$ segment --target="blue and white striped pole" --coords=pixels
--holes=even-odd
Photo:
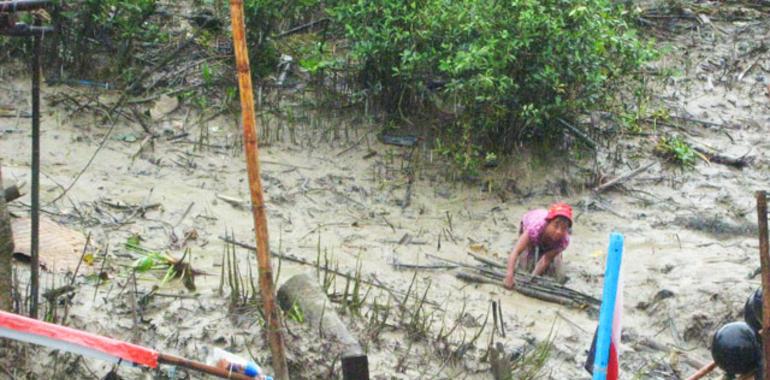
[[[606,380],[610,349],[615,306],[621,265],[623,252],[623,245],[624,239],[622,234],[613,231],[610,237],[604,280],[604,284],[602,296],[596,345],[595,358],[593,369],[593,380]]]

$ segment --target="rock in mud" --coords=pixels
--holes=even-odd
[[[150,112],[152,119],[157,121],[161,119],[178,108],[179,102],[177,98],[164,95],[163,94],[156,102]]]

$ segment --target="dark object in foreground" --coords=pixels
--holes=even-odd
[[[12,185],[11,187],[5,188],[3,194],[5,202],[10,202],[21,197],[22,195],[17,185]]]
[[[27,24],[21,23],[17,23],[13,26],[8,28],[0,29],[0,34],[15,37],[20,37],[35,36],[39,37],[44,35],[53,33],[54,31],[53,27],[41,26],[31,26]]]
[[[763,314],[762,310],[763,304],[763,293],[761,288],[757,288],[748,298],[744,307],[744,320],[752,329],[755,333],[759,334],[759,332],[762,328],[762,320]]]
[[[745,322],[733,322],[725,325],[718,330],[713,337],[711,351],[714,360],[719,367],[729,374],[746,374],[755,371],[760,361],[760,346],[755,333]]]
[[[358,341],[352,336],[335,311],[327,297],[320,287],[314,276],[306,274],[301,274],[291,277],[278,291],[277,297],[280,305],[284,310],[289,310],[296,305],[301,309],[307,323],[322,334],[322,339],[332,341],[332,355],[340,354],[342,362],[343,380],[369,380],[368,359]]]

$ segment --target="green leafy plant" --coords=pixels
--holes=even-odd
[[[194,277],[197,273],[192,268],[190,264],[185,262],[185,259],[191,254],[189,249],[185,251],[181,259],[176,259],[164,253],[152,251],[144,248],[139,245],[139,236],[133,235],[127,239],[127,241],[125,245],[127,249],[138,252],[141,256],[132,263],[131,268],[135,273],[147,273],[157,271],[164,273],[160,283],[161,286],[166,284],[173,279],[180,278],[187,289],[193,291],[195,290]]]
[[[703,156],[693,149],[684,139],[679,136],[668,137],[666,136],[661,136],[655,148],[656,153],[670,161],[683,167],[689,168],[694,166],[698,158]]]
[[[298,303],[294,302],[291,307],[287,312],[287,316],[292,320],[293,320],[298,323],[302,324],[305,320],[304,313]]]

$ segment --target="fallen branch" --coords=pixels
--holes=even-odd
[[[594,140],[589,137],[586,133],[562,119],[560,118],[557,120],[568,130],[576,137],[588,145],[591,149],[596,150],[598,145]]]
[[[608,189],[620,184],[624,183],[655,165],[657,162],[654,161],[628,172],[593,189],[595,193],[600,193]]]
[[[159,203],[153,203],[145,205],[135,205],[124,203],[119,202],[121,201],[114,202],[106,199],[102,199],[101,201],[104,205],[120,210],[128,210],[133,211],[137,210],[141,212],[144,212],[148,210],[158,208],[163,205]]]
[[[748,157],[745,155],[741,157],[737,158],[725,156],[717,153],[714,153],[704,148],[698,147],[694,147],[694,150],[702,154],[711,162],[728,166],[734,167],[738,169],[742,169],[750,165],[753,161],[753,157]]]
[[[364,380],[369,379],[368,358],[357,339],[353,336],[343,323],[334,309],[329,306],[329,301],[324,291],[313,276],[306,274],[300,274],[294,276],[281,286],[277,294],[278,302],[285,312],[289,312],[293,307],[298,306],[307,322],[315,331],[319,331],[320,339],[330,344],[328,349],[335,356],[341,356],[343,379],[347,380],[356,379]]]

